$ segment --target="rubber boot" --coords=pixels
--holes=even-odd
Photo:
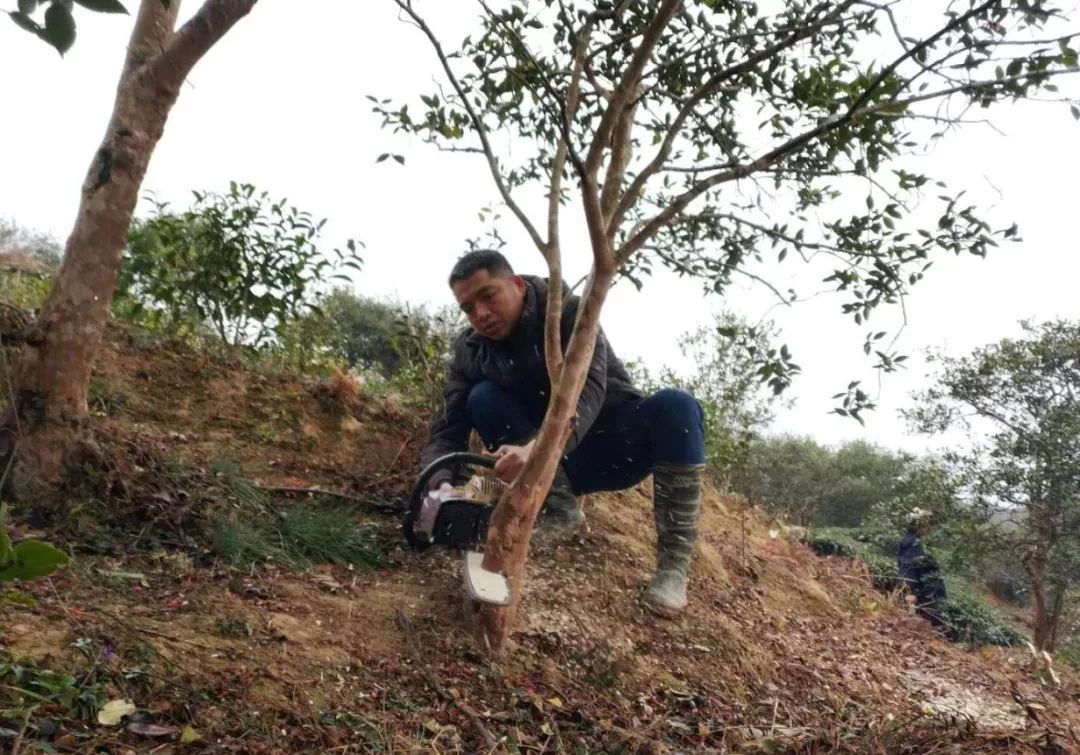
[[[537,520],[535,531],[537,536],[543,540],[556,540],[575,534],[583,526],[585,519],[581,507],[573,493],[570,481],[562,465],[560,464]]]
[[[700,496],[704,465],[694,465],[661,463],[654,466],[654,514],[657,532],[657,570],[643,596],[645,606],[663,615],[674,615],[686,606],[687,577],[697,533],[701,505]]]

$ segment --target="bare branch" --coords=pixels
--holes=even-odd
[[[659,10],[646,29],[644,36],[619,83],[613,92],[595,133],[585,163],[585,168],[581,176],[583,200],[593,253],[595,269],[609,274],[614,270],[615,260],[608,237],[596,181],[597,173],[605,150],[611,142],[612,132],[637,90],[641,74],[649,60],[665,28],[682,5],[682,0],[663,0]]]
[[[682,4],[682,0],[663,0],[661,7],[647,28],[642,41],[637,48],[620,81],[613,92],[607,108],[597,128],[594,140],[587,155],[585,165],[586,178],[593,182],[600,165],[604,151],[610,143],[612,131],[623,110],[636,91],[641,74],[659,40],[662,33]]]
[[[764,286],[778,299],[778,303],[786,306],[790,306],[800,300],[796,297],[787,297],[773,284],[765,278],[738,267],[731,267],[729,272],[741,274],[751,280]],[[667,264],[677,269],[679,265],[677,260],[667,253],[662,248],[650,247],[644,247],[653,251]]]
[[[441,44],[425,21],[413,8],[409,0],[392,0],[400,9],[407,14],[425,35],[433,47],[444,71],[467,113],[479,138],[493,178],[504,202],[521,223],[539,251],[543,254],[547,245],[531,221],[512,196],[498,165],[498,160],[491,145],[486,126],[469,100],[461,84],[449,63]]]
[[[613,130],[611,144],[611,155],[601,192],[600,205],[604,223],[608,230],[608,239],[612,237],[610,223],[618,204],[621,189],[626,170],[631,158],[632,146],[632,133],[634,125],[634,115],[641,90],[640,86],[619,117]]]
[[[123,78],[146,63],[155,59],[165,50],[173,35],[180,8],[181,1],[177,0],[169,5],[159,2],[144,1],[140,4],[125,61]]]
[[[179,88],[196,63],[242,18],[252,10],[257,0],[206,0],[197,12],[172,35],[163,52],[150,63],[150,74],[173,86]],[[176,1],[169,3],[169,13],[176,13],[172,7],[181,4]],[[142,5],[160,5],[163,3],[151,1]]]
[[[588,43],[595,22],[590,18],[583,27],[579,40],[563,115],[564,131],[558,143],[551,170],[548,218],[548,245],[544,254],[548,268],[548,299],[545,320],[545,360],[552,389],[557,385],[562,370],[563,354],[561,343],[562,285],[561,252],[559,221],[562,189],[561,185],[569,144],[569,126],[572,122],[580,100],[580,85]]]
[[[435,146],[441,152],[453,153],[486,154],[482,148],[466,146],[453,146],[436,143]]]

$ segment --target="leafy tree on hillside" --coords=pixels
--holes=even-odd
[[[480,2],[481,20],[458,47],[447,49],[413,0],[393,0],[403,16],[430,42],[443,80],[412,109],[381,99],[375,105],[389,126],[486,161],[501,198],[546,261],[550,280],[545,352],[553,391],[533,454],[493,516],[484,558],[486,568],[507,573],[518,596],[532,527],[565,444],[598,333],[600,312],[618,274],[639,275],[658,263],[704,279],[719,294],[738,276],[767,281],[770,266],[790,256],[831,260],[829,280],[841,294],[843,311],[861,325],[880,304],[898,301],[938,253],[982,255],[1000,239],[1016,236],[1015,227],[994,228],[956,192],[934,190],[929,224],[912,213],[935,181],[910,169],[903,158],[918,150],[920,126],[928,121],[943,130],[959,123],[965,109],[1032,96],[1078,63],[1070,29],[1061,30],[1058,7],[1044,0],[1011,3],[972,0],[927,8],[924,0],[761,4],[717,0]],[[568,350],[560,348],[562,257],[560,218],[564,206],[583,209],[593,264]],[[493,650],[503,648],[516,610],[483,609],[480,634]],[[838,410],[857,418],[871,400],[853,384]],[[537,217],[525,202],[526,190],[547,196],[546,212]],[[897,355],[873,347],[882,370],[895,368]],[[865,213],[833,199],[865,195]]]
[[[1054,321],[1041,324],[1023,323],[1023,337],[1004,339],[959,358],[941,357],[937,385],[919,395],[916,406],[907,414],[918,428],[929,433],[964,427],[972,434],[972,450],[956,454],[967,465],[972,482],[972,505],[982,510],[994,536],[1002,540],[1028,575],[1034,607],[1035,643],[1039,649],[1053,650],[1068,592],[1080,583],[1080,322]]]

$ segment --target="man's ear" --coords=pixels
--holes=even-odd
[[[511,280],[515,287],[518,292],[522,295],[524,295],[526,290],[526,285],[524,280],[521,275],[514,274],[516,275],[511,276]]]

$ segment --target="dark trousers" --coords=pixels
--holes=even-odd
[[[564,457],[563,465],[576,494],[627,489],[650,475],[656,463],[696,465],[705,463],[703,412],[697,400],[687,392],[676,389],[663,389],[650,396],[603,409],[578,446]],[[492,381],[481,381],[470,390],[466,407],[470,422],[490,451],[504,444],[515,444],[535,433],[539,424],[531,419],[524,404],[505,389]]]

